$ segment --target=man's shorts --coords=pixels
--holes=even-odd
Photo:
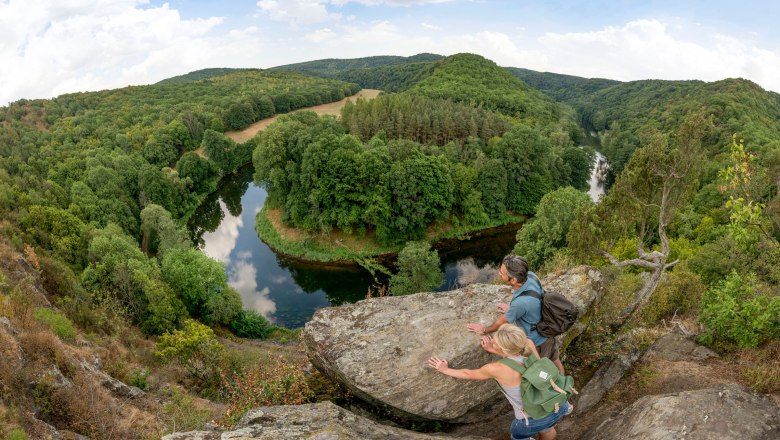
[[[544,343],[537,347],[538,350],[541,357],[546,357],[553,361],[559,360],[560,355],[560,351],[558,342],[556,337],[548,337]]]

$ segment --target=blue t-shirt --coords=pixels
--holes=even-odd
[[[541,319],[541,301],[534,297],[526,295],[520,296],[526,291],[531,290],[541,294],[543,291],[534,273],[529,271],[527,280],[521,287],[514,291],[510,301],[509,308],[505,314],[507,321],[524,329],[527,335],[534,343],[537,347],[545,342],[547,338],[540,335],[536,330],[532,330],[531,327],[536,325]]]

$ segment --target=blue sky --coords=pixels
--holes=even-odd
[[[603,77],[625,81],[652,78],[717,80],[729,77],[748,77],[766,89],[780,92],[780,33],[771,31],[780,12],[780,1],[598,1],[376,0],[258,0],[221,2],[182,0],[161,1],[129,0],[0,0],[0,105],[22,98],[48,98],[64,93],[146,84],[206,67],[266,67],[324,58],[350,58],[377,55],[411,55],[425,51],[447,55],[462,52],[478,53],[502,65],[591,77]]]

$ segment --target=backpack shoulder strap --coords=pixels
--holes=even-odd
[[[524,374],[528,367],[510,358],[502,358],[498,362],[511,368],[521,374]]]

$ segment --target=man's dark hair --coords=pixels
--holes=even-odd
[[[523,283],[527,280],[528,268],[528,263],[526,259],[521,256],[513,255],[508,255],[503,259],[503,263],[505,266],[507,275],[511,278],[515,278],[519,283]]]

